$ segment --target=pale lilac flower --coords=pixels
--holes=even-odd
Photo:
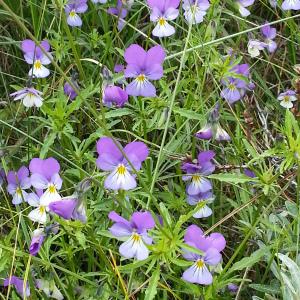
[[[71,100],[75,99],[77,97],[77,93],[73,87],[67,82],[64,85],[64,94]],[[77,82],[75,80],[71,80],[72,83],[74,87],[78,90],[79,90],[79,86]]]
[[[184,16],[186,20],[189,24],[197,24],[202,22],[207,10],[209,9],[210,4],[208,0],[183,0],[183,5],[182,7],[184,11]]]
[[[103,95],[103,102],[106,106],[111,107],[113,104],[117,106],[118,107],[123,107],[128,100],[128,95],[126,91],[119,87],[114,85],[108,85],[104,88]]]
[[[219,110],[219,104],[218,102],[209,115],[207,122],[195,135],[197,138],[206,140],[210,140],[213,138],[217,141],[228,141],[231,139],[229,135],[221,126],[219,122],[220,117]]]
[[[281,9],[282,8],[284,10],[299,10],[300,8],[300,0],[284,0],[282,3]]]
[[[149,250],[145,244],[152,245],[152,238],[148,234],[147,230],[154,228],[155,224],[150,212],[134,212],[131,217],[130,221],[125,219],[113,211],[109,213],[109,218],[116,223],[109,229],[112,235],[118,238],[124,238],[125,242],[120,245],[119,251],[122,256],[126,258],[135,258],[138,260],[143,260],[147,258],[149,254]]]
[[[11,171],[8,172],[7,176],[7,180],[8,184],[7,189],[8,193],[13,196],[12,203],[15,205],[17,205],[23,202],[23,201],[27,202],[28,194],[25,189],[29,189],[31,187],[31,183],[28,169],[24,166],[22,166],[17,172]]]
[[[107,10],[108,13],[112,15],[114,15],[118,17],[118,30],[121,31],[125,25],[125,20],[124,20],[128,13],[128,11],[127,6],[121,1],[123,0],[119,0],[117,1],[117,5],[116,7],[112,7]]]
[[[274,40],[276,36],[276,28],[272,27],[267,23],[264,27],[261,28],[261,32],[265,39],[264,42],[265,43],[268,50],[271,53],[275,52],[275,51],[277,48],[277,44]]]
[[[92,0],[93,3],[99,3],[103,4],[107,3],[107,0]]]
[[[231,283],[230,282],[227,286],[228,290],[232,293],[235,294],[238,290],[239,287],[235,284]]]
[[[16,92],[10,94],[11,97],[15,97],[14,98],[15,101],[20,100],[22,100],[23,105],[26,107],[41,107],[43,103],[43,99],[41,96],[42,94],[43,93],[31,87],[29,88],[26,87]]]
[[[44,228],[39,228],[33,231],[31,243],[29,249],[30,254],[34,256],[38,253],[42,245],[45,238],[45,235]]]
[[[49,281],[44,279],[37,279],[35,282],[38,289],[43,291],[47,297],[52,298],[58,300],[63,300],[64,298],[62,294],[58,289],[53,280]]]
[[[256,0],[240,0],[236,2],[240,13],[243,17],[246,17],[250,15],[250,11],[245,7],[251,6],[255,1]]]
[[[264,49],[266,46],[266,44],[258,40],[252,39],[253,40],[249,40],[248,45],[248,52],[252,58],[257,57],[260,55],[260,51]]]
[[[209,192],[200,193],[196,195],[188,195],[187,200],[188,204],[193,205],[197,205],[199,206],[199,210],[195,213],[193,215],[194,218],[205,218],[210,216],[211,214],[212,216],[212,211],[210,207],[206,204],[211,203],[214,201],[214,196],[211,191],[207,191]]]
[[[40,205],[48,206],[51,202],[56,201],[61,199],[61,197],[57,191],[61,189],[62,184],[62,180],[60,176],[59,177],[60,166],[57,160],[51,157],[44,160],[43,159],[35,158],[32,159],[29,165],[29,169],[31,172],[31,180],[32,186],[37,189],[44,190],[43,194],[40,198]]]
[[[245,77],[245,80],[238,78],[232,77],[232,76],[222,79],[221,83],[225,86],[224,88],[221,92],[221,97],[223,98],[231,104],[235,103],[237,101],[242,99],[246,93],[247,90],[253,90],[255,86],[252,82],[247,82],[249,79],[250,72],[249,71],[249,65],[247,64],[240,64],[242,65],[237,65],[233,67],[230,71],[230,72],[234,74],[235,73],[236,75]]]
[[[47,77],[50,73],[49,69],[43,66],[51,63],[52,55],[49,53],[50,49],[50,45],[47,40],[43,40],[40,44],[40,46],[38,46],[31,40],[27,39],[22,42],[21,46],[24,56],[25,59],[28,64],[33,65],[29,72],[29,76],[34,76],[38,78],[43,78]],[[46,52],[48,56],[47,56],[43,53]],[[44,52],[42,50],[43,48]]]
[[[178,7],[181,0],[146,0],[151,10],[150,20],[156,24],[156,25],[152,32],[153,35],[159,37],[165,37],[173,35],[175,32],[175,28],[167,22],[175,20],[178,16],[179,12]]]
[[[111,172],[105,180],[104,184],[105,188],[115,190],[127,190],[134,189],[137,184],[135,178],[131,173],[132,171],[132,167],[115,144],[111,138],[106,137],[102,137],[97,143],[97,151],[99,156],[96,162],[99,169]],[[147,146],[142,142],[131,142],[125,146],[123,150],[130,162],[137,171],[140,170],[142,163],[148,156],[149,151]]]
[[[9,285],[13,285],[15,288],[17,292],[24,300],[25,297],[23,296],[29,297],[30,295],[30,288],[28,282],[26,282],[25,291],[25,296],[24,293],[24,281],[22,278],[14,276],[12,276],[10,277],[5,279],[3,285],[5,287],[7,287]]]
[[[194,261],[194,264],[190,267],[183,273],[182,278],[187,281],[193,283],[208,285],[212,283],[213,279],[212,275],[207,266],[207,265],[214,266],[220,262],[222,258],[220,252],[225,248],[226,242],[222,234],[218,233],[213,233],[205,238],[203,231],[199,227],[195,225],[190,225],[187,229],[184,239],[188,245],[198,249],[203,252],[203,256],[190,251],[184,250],[183,257],[188,260]]]
[[[133,44],[126,49],[124,55],[127,65],[124,73],[126,78],[135,78],[126,88],[126,92],[130,95],[134,96],[155,97],[156,95],[156,90],[154,86],[149,80],[159,80],[163,75],[163,69],[162,65],[165,57],[165,53],[164,49],[160,46],[155,46],[146,51],[143,48],[136,44]]]
[[[286,92],[280,93],[278,97],[276,98],[280,101],[280,105],[283,107],[288,109],[293,107],[293,102],[298,100],[297,99],[296,92],[291,90],[287,90]]]
[[[116,64],[114,67],[114,72],[119,73],[123,72],[125,68],[124,69],[124,65],[120,64]]]
[[[82,13],[86,12],[88,8],[87,1],[88,0],[69,0],[65,8],[65,12],[67,15],[67,23],[72,27],[78,27],[82,26],[82,20],[78,14],[78,13]]]
[[[212,188],[212,184],[205,176],[209,175],[213,173],[215,169],[215,165],[211,161],[216,154],[212,151],[203,151],[198,154],[197,162],[196,164],[192,163],[184,163],[181,168],[181,169],[187,173],[187,175],[183,176],[183,180],[189,182],[187,189],[187,194],[193,196],[210,191]]]
[[[269,2],[271,6],[271,7],[276,8],[278,4],[278,0],[269,0]]]

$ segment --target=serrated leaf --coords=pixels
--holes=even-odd
[[[80,231],[76,231],[75,235],[77,240],[84,250],[85,248],[86,250],[86,238],[84,234]]]
[[[158,266],[156,270],[153,273],[150,279],[148,287],[145,292],[145,300],[153,300],[157,293],[157,288],[158,282],[160,278],[160,267]]]
[[[234,264],[231,268],[229,272],[240,270],[242,270],[248,267],[252,267],[255,264],[260,261],[260,260],[265,254],[267,247],[264,247],[252,253],[251,256],[247,257],[245,257],[239,261]]]
[[[217,174],[213,174],[206,177],[208,178],[218,180],[222,182],[232,183],[237,184],[239,183],[254,182],[258,180],[254,178],[251,178],[243,174],[235,173],[221,173]]]

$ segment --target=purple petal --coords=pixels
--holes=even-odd
[[[12,171],[9,171],[7,174],[6,179],[7,177],[7,182],[10,184],[17,185],[17,179],[16,175],[17,176],[16,172]]]
[[[107,104],[114,104],[119,107],[125,106],[124,105],[127,101],[128,103],[128,94],[121,88],[117,86],[110,85],[106,87],[104,91],[103,102]]]
[[[7,278],[5,279],[3,284],[5,287],[9,285],[14,285],[19,295],[22,297],[24,296],[23,289],[24,281],[22,278],[14,276],[9,277],[11,278]],[[31,296],[30,295],[30,290],[28,282],[26,282],[26,287],[25,292],[27,297]]]
[[[222,257],[218,250],[214,248],[209,248],[205,253],[204,260],[207,264],[212,265],[216,265],[221,261]]]
[[[120,223],[122,223],[128,226],[130,226],[130,222],[124,218],[122,217],[114,211],[110,212],[108,216],[109,218],[110,219],[115,222]]]
[[[134,212],[131,218],[131,222],[135,228],[137,228],[139,232],[143,231],[145,229],[152,229],[155,225],[155,223],[150,212]]]
[[[30,254],[34,256],[38,253],[41,247],[45,237],[45,235],[43,231],[43,229],[36,229],[33,233],[33,235],[29,249]]]
[[[137,66],[143,67],[147,56],[147,53],[143,48],[136,44],[132,44],[132,45],[128,47],[125,51],[124,56],[125,60],[127,63],[128,64],[139,65]]]
[[[196,137],[200,139],[209,140],[212,138],[213,134],[212,128],[211,125],[207,124],[195,134]]]
[[[148,157],[149,153],[149,151],[147,145],[142,142],[132,142],[128,144],[127,144],[124,149],[124,152],[129,160],[137,170],[139,170],[142,162]]]
[[[210,244],[210,248],[214,248],[218,250],[220,252],[224,249],[226,245],[226,241],[224,237],[221,233],[211,233],[207,238],[207,240]]]
[[[66,200],[62,200],[51,202],[49,205],[49,210],[53,212],[63,218],[67,220],[71,219],[73,214],[73,212],[77,204],[77,199],[64,199]]]
[[[34,158],[32,159],[29,165],[29,170],[30,170],[32,174],[36,173],[40,174],[44,176],[49,180],[51,179],[52,175],[53,175],[60,172],[60,166],[57,160],[51,157],[50,158],[43,160],[44,159]]]
[[[19,182],[20,182],[24,179],[29,176],[29,169],[28,171],[27,167],[24,166],[22,167],[18,170],[17,175]]]
[[[131,236],[132,232],[132,230],[131,226],[126,224],[122,222],[123,223],[116,223],[109,228],[109,230],[112,234],[113,235],[117,237],[122,237]]]
[[[148,81],[145,81],[145,83],[139,85],[136,80],[135,80],[130,83],[130,84],[126,86],[126,91],[128,94],[129,95],[136,96],[151,97],[155,97],[156,95],[156,90],[154,86]]]
[[[197,264],[194,264],[194,265],[187,269],[183,274],[182,278],[186,281],[187,281],[191,283],[196,283],[206,285],[208,285],[212,283],[213,279],[211,274],[205,265],[204,266],[200,268],[195,265]]]
[[[21,46],[22,50],[24,53],[33,52],[35,51],[36,46],[34,42],[34,41],[27,39],[23,41],[22,40]]]
[[[163,67],[159,64],[152,64],[147,67],[147,71],[145,73],[146,77],[151,80],[159,80],[163,75]]]
[[[196,225],[190,225],[187,229],[185,234],[184,237],[184,241],[187,243],[192,243],[196,245],[197,245],[198,238],[202,238],[203,236],[203,231]]]
[[[146,60],[146,65],[148,68],[152,65],[157,64],[162,64],[165,58],[166,54],[163,48],[159,45],[158,45],[151,48],[147,51]]]
[[[204,151],[199,153],[197,158],[199,166],[200,165],[202,165],[213,159],[215,155],[215,152],[211,150],[209,151]]]

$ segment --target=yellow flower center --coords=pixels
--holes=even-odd
[[[40,60],[36,60],[34,64],[34,66],[36,69],[40,69],[42,66],[41,61]]]
[[[76,13],[75,10],[72,10],[69,15],[71,16],[69,17],[75,17]]]
[[[288,96],[284,96],[283,101],[285,102],[289,102],[290,101],[290,97]]]
[[[203,260],[199,260],[196,262],[196,266],[199,268],[203,268],[204,265],[204,261]]]
[[[56,187],[53,185],[51,185],[48,187],[49,193],[55,193],[56,191]]]
[[[117,169],[117,173],[120,175],[124,175],[126,171],[126,167],[122,164],[120,165],[119,165]]]
[[[237,87],[233,84],[229,84],[228,88],[232,91],[234,91],[236,88]]]
[[[161,17],[158,21],[158,22],[160,26],[164,26],[166,24],[166,20],[165,19]]]
[[[40,206],[39,208],[39,212],[40,214],[44,214],[46,210],[45,206]]]
[[[139,242],[141,239],[141,237],[136,233],[135,232],[132,236],[133,241],[135,242]]]
[[[193,181],[199,182],[201,180],[201,176],[199,175],[193,175],[192,178]]]
[[[22,195],[22,191],[20,187],[19,186],[16,190],[16,192],[18,195]]]
[[[138,75],[136,79],[137,79],[137,81],[142,83],[143,82],[144,82],[146,78],[144,74],[139,74],[141,75]]]

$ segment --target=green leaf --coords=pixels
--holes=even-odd
[[[127,108],[118,108],[120,109],[111,110],[105,113],[105,117],[108,118],[114,118],[133,114],[132,110],[131,110]]]
[[[49,150],[49,149],[53,144],[56,138],[56,134],[57,133],[53,132],[51,133],[46,137],[45,142],[44,142],[40,152],[40,158],[45,158]]]
[[[157,288],[158,282],[160,278],[160,267],[158,266],[156,270],[153,273],[150,279],[148,287],[145,293],[145,300],[153,300],[157,293]]]
[[[204,116],[199,114],[193,111],[182,108],[180,108],[176,107],[178,108],[173,108],[173,112],[182,116],[188,119],[202,120],[206,117]]]
[[[248,267],[251,267],[259,261],[265,254],[268,247],[264,247],[252,253],[251,256],[247,257],[245,257],[239,261],[234,264],[229,271],[230,272],[244,269]]]
[[[86,238],[84,234],[80,231],[76,231],[75,235],[77,240],[84,250],[85,248],[86,250]]]
[[[213,179],[220,180],[218,181],[224,182],[237,184],[240,183],[253,182],[258,180],[254,178],[251,178],[243,174],[235,173],[220,173],[218,174],[214,174],[207,176],[208,178]]]
[[[249,287],[251,287],[251,288],[264,293],[275,294],[279,294],[280,292],[280,287],[271,286],[267,285],[259,284],[250,284]]]

